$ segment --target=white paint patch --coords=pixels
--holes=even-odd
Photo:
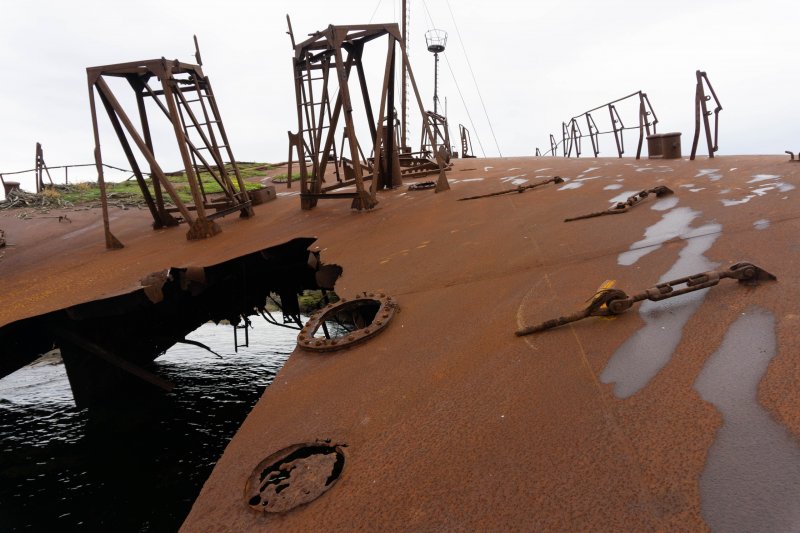
[[[622,184],[618,184],[614,183],[616,184],[611,184],[604,187],[603,190],[617,190],[622,188]]]
[[[769,220],[765,219],[759,219],[753,223],[754,228],[758,230],[763,230],[769,227],[771,225],[770,224]]]
[[[674,170],[670,167],[666,166],[662,166],[652,167],[648,166],[646,167],[640,167],[636,169],[637,172],[650,171],[656,173],[662,173],[671,172]]]
[[[639,309],[639,313],[646,325],[625,341],[614,354],[600,376],[601,382],[614,384],[614,394],[621,398],[628,398],[646,386],[670,360],[682,337],[683,328],[700,306],[708,289],[704,289],[659,302],[644,301]],[[718,266],[703,255],[713,245],[721,230],[721,224],[708,224],[691,230],[680,237],[688,239],[677,260],[668,271],[661,276],[659,283],[713,269]],[[677,225],[685,224],[688,216],[690,220],[701,213],[682,208],[668,213],[666,217],[683,209],[682,219],[675,221]]]
[[[782,177],[778,175],[758,174],[746,183],[762,183],[760,187],[751,186],[750,188],[752,193],[740,200],[724,200],[722,201],[725,206],[739,205],[745,203],[755,196],[763,196],[768,192],[776,189],[780,192],[788,192],[797,188],[793,184],[777,181]],[[725,189],[719,193],[726,194],[732,191],[730,189]],[[762,182],[773,181],[770,183],[764,183]]]
[[[693,183],[691,184],[685,184],[679,186],[682,188],[691,188],[695,186]]]
[[[599,167],[591,167],[582,172],[584,173],[582,174],[586,174],[595,170],[599,170],[601,168]]]
[[[754,178],[750,180],[746,183],[755,183],[765,181],[781,179],[780,175],[757,174],[752,177]]]
[[[549,170],[551,170],[551,168],[549,167],[547,168],[536,169],[535,172],[541,172]]]
[[[563,190],[568,190],[577,189],[583,186],[585,184],[582,182],[578,182],[572,181],[567,183],[558,189],[556,189],[560,191]]]
[[[513,185],[521,185],[526,183],[530,180],[524,179],[515,179],[511,181],[512,186]]]
[[[617,261],[619,265],[627,266],[635,264],[639,259],[656,250],[665,242],[676,237],[686,238],[691,232],[690,223],[701,213],[686,207],[682,207],[670,211],[663,215],[662,219],[646,229],[644,234],[644,238],[632,244],[629,250],[620,254]]]
[[[523,178],[528,174],[521,174],[519,175],[507,176],[500,179],[501,182],[507,182],[515,180],[522,178]]]
[[[679,202],[679,197],[672,195],[658,200],[652,205],[651,209],[658,211],[666,211],[676,206]]]
[[[483,178],[468,178],[470,179],[466,179],[460,180],[463,182],[471,182],[482,181],[485,179]]]
[[[488,172],[489,170],[495,168],[492,166],[485,166],[484,168],[484,172]]]
[[[514,168],[509,168],[508,171],[514,171],[519,170],[522,168],[516,167],[512,167]]]
[[[639,192],[640,191],[625,191],[620,193],[616,196],[610,199],[609,202],[612,203],[624,202],[625,201],[631,196]]]
[[[720,169],[701,169],[695,177],[698,178],[706,177],[712,181],[719,181],[722,177],[722,175],[718,173]]]
[[[735,168],[731,168],[730,171],[735,171],[739,168],[737,167],[733,167]]]
[[[699,192],[703,190],[705,190],[705,188],[701,187],[699,188],[694,188],[690,189],[690,192]]]
[[[575,182],[576,181],[587,181],[602,178],[602,176],[592,176],[588,177],[584,177],[576,178]]]
[[[721,200],[724,206],[728,207],[729,206],[741,205],[747,203],[751,199],[755,197],[755,195],[749,195],[744,198],[739,200],[727,200],[725,199]]]

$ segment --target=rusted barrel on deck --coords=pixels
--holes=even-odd
[[[651,159],[677,159],[681,157],[681,132],[671,132],[667,133],[647,135],[648,151],[648,157]]]
[[[11,191],[15,189],[19,189],[20,185],[20,183],[19,182],[9,181],[4,181],[3,183],[5,196],[8,197],[8,196]]]

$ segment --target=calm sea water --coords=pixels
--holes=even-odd
[[[58,357],[48,357],[0,380],[0,531],[175,531],[181,524],[203,484],[232,436],[295,347],[296,331],[255,322],[250,332],[250,347],[234,352],[232,327],[206,324],[187,338],[206,344],[223,358],[191,345],[177,345],[155,361],[157,373],[175,383],[177,388],[154,403],[111,415],[92,415],[75,407],[64,368]]]

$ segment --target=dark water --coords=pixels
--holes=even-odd
[[[47,358],[0,380],[0,531],[176,531],[226,445],[295,346],[296,331],[254,322],[255,328],[250,330],[250,346],[234,353],[232,327],[206,324],[189,336],[224,356],[223,360],[195,346],[177,345],[156,361],[157,372],[177,385],[175,390],[150,403],[124,412],[97,415],[75,408],[64,368],[58,357]]]

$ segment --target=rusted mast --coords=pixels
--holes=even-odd
[[[407,145],[407,70],[406,58],[408,51],[407,45],[408,39],[408,35],[407,0],[402,0],[402,47],[404,51],[402,55],[401,82],[402,85],[401,90],[401,151],[405,152]]]

